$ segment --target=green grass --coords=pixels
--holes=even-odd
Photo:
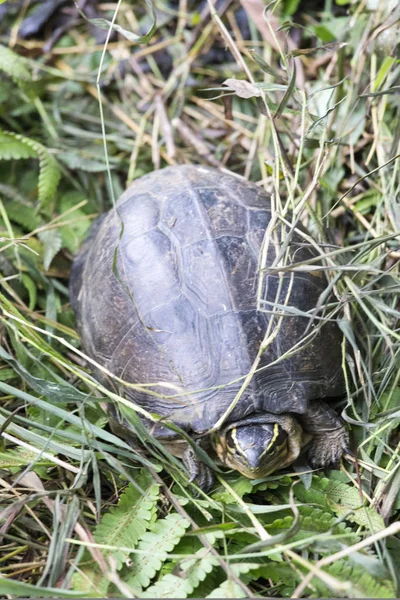
[[[23,41],[17,34],[26,9],[10,7],[0,26],[0,261],[1,278],[0,419],[1,442],[0,593],[14,597],[247,597],[397,597],[399,589],[400,533],[399,240],[400,155],[398,9],[383,5],[371,11],[362,3],[332,3],[293,14],[297,2],[284,1],[248,27],[243,40],[240,27],[248,2],[229,2],[210,17],[210,2],[199,12],[183,0],[178,5],[159,1],[156,28],[146,3],[100,5],[101,16],[125,30],[113,39],[96,44],[90,24],[82,16],[43,56],[41,35]],[[220,474],[210,496],[190,485],[181,464],[146,431],[129,405],[95,380],[79,344],[67,289],[70,263],[95,216],[109,208],[129,182],[157,168],[178,163],[203,164],[230,170],[260,184],[275,198],[276,226],[290,231],[301,221],[317,241],[320,256],[302,269],[325,268],[335,299],[327,309],[343,331],[343,361],[347,388],[343,416],[349,424],[358,460],[348,456],[339,471],[275,473],[262,481],[250,481],[234,473]],[[106,409],[108,402],[118,402],[138,431],[141,443],[135,449],[110,431]],[[291,271],[283,254],[272,268]],[[273,336],[279,331],[280,316],[272,318]],[[290,24],[295,34],[288,46],[286,34]],[[142,36],[139,40],[126,39],[123,32]],[[232,78],[248,82],[238,86]]]

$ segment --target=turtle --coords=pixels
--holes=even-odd
[[[139,408],[158,417],[156,425],[144,418],[154,434],[186,465],[192,480],[205,490],[213,483],[211,470],[199,457],[198,444],[225,466],[234,469],[249,478],[261,478],[290,465],[307,445],[309,465],[315,468],[336,467],[350,444],[345,423],[328,402],[343,399],[342,335],[335,319],[328,318],[326,301],[328,281],[323,269],[303,269],[295,264],[318,259],[318,248],[300,224],[291,231],[276,218],[271,198],[263,188],[229,172],[198,165],[177,165],[154,171],[135,180],[111,210],[94,222],[71,267],[70,296],[85,353],[114,376],[117,391]],[[176,425],[188,434],[180,437]]]

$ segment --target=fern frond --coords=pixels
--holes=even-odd
[[[137,481],[137,486],[129,485],[121,496],[117,506],[111,507],[108,513],[104,514],[94,533],[95,543],[118,547],[134,548],[149,526],[155,514],[156,506],[159,496],[159,485],[155,484],[150,474],[143,471]],[[82,563],[88,562],[73,576],[73,589],[81,591],[86,595],[94,594],[98,597],[105,597],[110,583],[101,572],[98,565],[91,560],[89,554],[85,553]],[[127,560],[129,555],[128,551],[116,549],[111,551],[102,550],[103,557],[112,556],[115,560],[118,571]]]
[[[347,514],[346,519],[374,532],[384,529],[385,526],[382,518],[375,509],[367,506],[362,506],[359,491],[354,487],[338,480],[330,480],[326,478],[321,478],[315,477],[309,491],[299,485],[295,491],[296,498],[305,503],[317,503],[322,505],[333,512],[340,517]]]
[[[143,597],[164,598],[185,598],[195,590],[198,586],[215,567],[219,564],[216,558],[210,554],[208,549],[202,548],[195,554],[199,557],[185,560],[181,564],[181,571],[179,576],[168,573],[153,585],[149,587],[142,594]]]
[[[95,543],[124,547],[135,547],[147,529],[154,514],[159,496],[159,485],[155,484],[150,474],[143,472],[137,481],[137,488],[130,484],[121,496],[117,506],[111,507],[108,513],[103,516],[94,533]],[[116,561],[119,570],[128,558],[129,553],[119,550],[110,552]],[[142,490],[143,494],[138,490]]]
[[[334,515],[321,509],[308,506],[299,507],[300,517],[300,525],[298,533],[293,536],[293,540],[302,539],[316,533],[324,533],[330,531],[335,535],[348,536],[347,542],[351,537],[351,542],[354,543],[358,540],[357,534],[343,522],[337,523]],[[272,534],[277,534],[284,530],[288,530],[293,524],[294,517],[291,514],[285,517],[277,519],[268,525],[268,531]]]
[[[342,581],[351,581],[354,587],[353,597],[384,598],[396,598],[396,591],[392,582],[386,579],[378,577],[359,565],[353,563],[348,560],[342,559],[329,566],[324,568],[331,575]],[[321,580],[314,578],[313,583],[318,590],[328,597],[332,597],[333,592],[328,590]]]
[[[54,197],[60,178],[60,170],[57,161],[49,152],[47,148],[40,143],[36,141],[16,133],[0,131],[0,159],[7,160],[12,160],[35,157],[39,159],[39,170],[38,193],[39,201],[42,206],[47,206]]]
[[[38,185],[39,195],[39,200],[42,205],[46,205],[51,202],[55,195],[61,175],[57,161],[48,151],[45,147],[35,141],[36,148],[39,158],[39,165],[40,169]]]
[[[159,520],[152,526],[150,531],[146,532],[139,543],[138,548],[144,554],[135,554],[132,558],[132,565],[121,576],[127,585],[136,590],[149,586],[151,580],[167,558],[169,554],[180,540],[189,526],[189,522],[182,518],[180,515],[173,513],[163,519]]]
[[[31,70],[28,62],[22,57],[3,45],[0,45],[0,70],[4,72],[17,82],[24,82],[32,80]]]

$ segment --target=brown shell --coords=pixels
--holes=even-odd
[[[256,412],[304,413],[310,399],[337,397],[343,390],[341,367],[341,335],[335,323],[328,321],[320,328],[324,310],[315,308],[328,283],[322,273],[264,271],[261,283],[259,268],[260,251],[265,237],[266,266],[270,266],[282,249],[290,262],[301,262],[315,255],[315,250],[300,236],[281,236],[279,226],[266,233],[271,217],[270,197],[260,187],[217,170],[200,166],[176,166],[154,172],[134,182],[117,203],[118,214],[112,210],[98,222],[74,262],[71,279],[71,302],[76,312],[84,350],[93,358],[119,377],[133,383],[154,383],[153,391],[174,397],[155,397],[144,392],[125,389],[124,395],[149,411],[169,418],[187,430],[203,432],[214,426],[231,404],[253,364],[269,326],[271,334],[280,328],[262,353],[257,371],[228,419],[232,421]],[[305,332],[315,332],[304,348],[279,359],[302,341]],[[156,382],[175,384],[179,391],[168,390]],[[275,311],[284,315],[270,318],[275,303]]]

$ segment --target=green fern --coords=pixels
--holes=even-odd
[[[209,549],[202,548],[196,553],[197,557],[183,561],[181,565],[182,575],[191,587],[190,593],[194,590],[219,563],[216,557],[210,554]]]
[[[186,598],[193,590],[193,589],[189,582],[182,578],[172,574],[167,574],[153,585],[148,587],[146,591],[141,593],[141,597],[146,598]]]
[[[329,566],[324,568],[329,574],[342,581],[350,581],[354,587],[352,593],[352,597],[385,598],[396,598],[396,591],[392,582],[386,579],[377,577],[364,568],[347,560],[342,559]],[[314,578],[313,585],[326,597],[331,597],[335,594],[326,587],[320,579]]]
[[[358,489],[345,483],[335,479],[331,480],[324,478],[314,477],[312,487],[308,490],[301,486],[296,486],[295,491],[296,498],[302,502],[307,503],[316,503],[322,505],[328,510],[333,511],[337,516],[341,517],[345,515],[347,520],[355,523],[367,529],[371,529],[375,532],[384,529],[385,526],[382,518],[375,509],[367,506],[362,506],[360,495]]]
[[[28,61],[3,45],[0,45],[0,70],[4,72],[12,78],[16,83],[22,82],[31,81],[32,77],[31,70]]]
[[[185,560],[181,563],[181,571],[179,576],[169,573],[165,575],[153,585],[149,587],[142,594],[143,597],[165,598],[185,598],[195,590],[198,586],[214,568],[218,566],[218,560],[210,554],[208,549],[202,548],[196,553],[197,557]]]
[[[10,132],[5,132],[0,130],[0,159],[5,160],[14,160],[30,158],[34,157],[39,159],[39,166],[38,195],[40,204],[44,207],[48,207],[55,195],[60,178],[60,170],[56,159],[51,155],[46,147],[36,141],[16,133]]]
[[[321,509],[308,506],[299,507],[300,517],[300,525],[298,533],[293,536],[293,540],[301,539],[309,536],[315,533],[323,533],[331,531],[333,535],[345,535],[348,541],[354,543],[358,540],[358,536],[343,522],[337,523],[334,515]],[[290,515],[275,520],[268,525],[268,530],[272,535],[280,533],[283,530],[288,530],[293,525],[294,517]]]
[[[246,594],[239,585],[228,579],[224,582],[217,588],[212,591],[206,598],[246,598],[247,596]]]
[[[94,531],[95,543],[118,547],[134,548],[145,532],[154,517],[159,496],[159,487],[147,472],[143,472],[137,481],[137,486],[130,484],[121,496],[117,506],[110,508],[109,512],[104,515]],[[97,564],[90,560],[90,554],[86,553],[81,563],[90,562],[80,567],[80,572],[75,574],[73,580],[73,588],[89,594],[93,593],[100,597],[105,596],[109,586],[109,582],[102,574]],[[112,551],[102,550],[103,557],[112,556],[115,560],[118,571],[129,558],[129,551],[117,549]]]
[[[10,220],[30,231],[33,228],[39,227],[40,223],[40,219],[37,214],[33,206],[29,206],[20,202],[15,200],[5,202],[5,207]],[[0,187],[0,193],[1,191],[1,185]]]
[[[120,498],[118,505],[110,508],[109,512],[105,514],[95,530],[94,537],[97,543],[125,547],[134,547],[142,537],[149,525],[156,509],[156,505],[159,495],[159,487],[151,478],[150,474],[143,472],[137,481],[137,488],[130,484]],[[116,561],[119,570],[130,555],[127,551],[115,550],[110,553]],[[138,490],[142,490],[143,494]]]
[[[182,518],[180,515],[173,513],[155,523],[148,532],[144,534],[138,546],[142,554],[135,554],[132,558],[131,566],[122,573],[121,577],[128,586],[135,590],[148,587],[151,580],[167,558],[169,554],[180,540],[189,526],[189,522]]]

